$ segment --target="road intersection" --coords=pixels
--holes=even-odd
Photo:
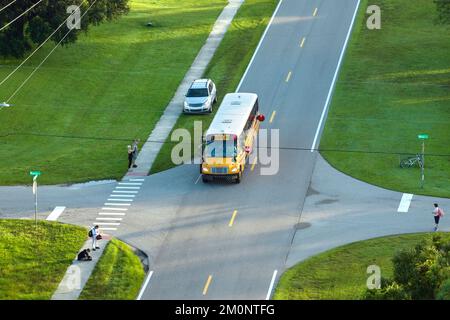
[[[247,167],[242,184],[202,184],[198,178],[198,165],[183,165],[170,170],[146,177],[127,177],[123,180],[66,187],[44,187],[40,189],[42,207],[50,210],[55,206],[63,206],[67,208],[58,221],[88,226],[100,222],[108,232],[145,252],[149,257],[151,271],[140,295],[142,299],[270,299],[273,287],[281,273],[288,267],[314,254],[342,244],[381,235],[418,231],[431,231],[431,214],[423,215],[431,204],[432,198],[415,197],[412,204],[414,219],[408,219],[396,211],[402,194],[381,189],[359,182],[334,170],[313,150],[318,144],[329,101],[359,4],[359,0],[282,0],[239,87],[239,92],[256,92],[260,98],[260,108],[268,120],[262,128],[280,130],[279,171],[276,175],[260,175],[261,165]],[[1,217],[13,217],[20,213],[30,218],[34,211],[25,205],[25,199],[30,197],[30,187],[1,187],[0,191]],[[449,224],[444,220],[443,230],[449,230]],[[445,200],[444,206],[450,207],[450,202]],[[44,218],[49,214],[41,213],[39,217]]]

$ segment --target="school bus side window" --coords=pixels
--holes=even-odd
[[[258,102],[257,100],[250,114],[245,127],[245,130],[249,130],[251,128],[258,111]]]

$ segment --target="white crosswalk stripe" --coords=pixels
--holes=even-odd
[[[100,212],[97,214],[102,215],[111,215],[115,216],[113,215],[120,216],[125,216],[125,213],[115,212]]]

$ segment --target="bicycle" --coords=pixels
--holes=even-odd
[[[407,158],[400,161],[400,167],[403,168],[409,168],[413,167],[417,162],[421,168],[423,165],[423,158],[421,154],[417,154],[413,157]]]

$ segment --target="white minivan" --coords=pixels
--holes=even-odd
[[[185,97],[184,105],[183,110],[184,113],[202,113],[206,112],[211,113],[212,111],[213,105],[217,100],[217,92],[216,87],[212,80],[208,79],[200,79],[193,81]]]

